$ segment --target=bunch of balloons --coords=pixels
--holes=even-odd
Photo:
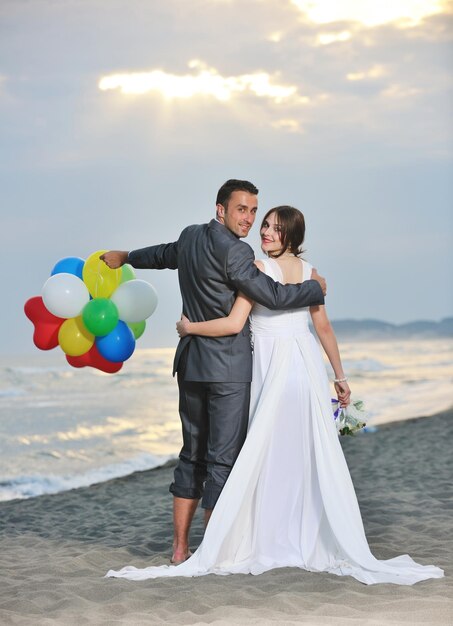
[[[35,326],[33,340],[38,349],[49,350],[59,345],[65,354],[69,364],[75,367],[91,366],[107,373],[114,373],[120,370],[123,364],[134,352],[136,340],[143,334],[146,324],[145,320],[155,311],[157,304],[157,294],[153,287],[145,281],[137,279],[131,266],[127,264],[116,270],[111,269],[99,258],[106,250],[101,250],[91,254],[86,260],[76,257],[66,257],[57,262],[42,289],[42,296],[32,297],[25,303],[25,313]]]

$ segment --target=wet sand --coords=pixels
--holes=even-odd
[[[107,571],[131,564],[139,567],[167,563],[170,555],[171,535],[171,499],[168,488],[172,475],[172,465],[93,486],[54,495],[0,503],[0,625],[62,625],[239,624],[377,625],[453,624],[453,410],[435,416],[386,425],[375,432],[341,440],[356,489],[370,546],[376,557],[384,559],[407,553],[420,563],[437,565],[445,570],[445,578],[421,582],[411,587],[402,587],[389,584],[366,586],[349,577],[312,573],[290,568],[276,570],[257,576],[210,576],[192,579],[177,578],[136,582],[102,578]],[[198,511],[193,528],[191,547],[196,547],[202,539],[202,513]]]

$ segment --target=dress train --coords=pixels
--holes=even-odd
[[[251,320],[254,344],[254,369],[249,430],[245,443],[214,509],[201,545],[188,560],[177,566],[154,566],[141,569],[129,566],[117,571],[110,570],[106,576],[140,580],[162,577],[221,575],[240,573],[259,574],[271,569],[292,566],[315,572],[328,572],[338,575],[349,575],[366,584],[387,583],[410,585],[426,579],[443,577],[443,570],[432,565],[419,565],[408,554],[385,560],[377,560],[369,549],[355,492],[333,419],[327,375],[318,345],[308,326],[308,310],[272,312],[255,304]],[[280,278],[274,264],[266,260],[265,269],[275,280]],[[304,275],[309,276],[312,268],[304,261]]]

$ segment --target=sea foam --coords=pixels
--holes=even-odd
[[[178,454],[181,444],[181,428],[178,413],[178,392],[176,380],[171,375],[174,349],[138,350],[118,374],[109,375],[90,368],[74,369],[69,366],[61,353],[38,353],[26,358],[16,357],[0,364],[0,499],[24,498],[47,494],[89,485],[161,465]],[[384,423],[434,414],[451,406],[453,395],[453,339],[444,338],[435,340],[349,341],[339,343],[353,397],[364,400],[370,418],[365,436],[372,436],[373,427]],[[329,377],[334,377],[328,365]]]
[[[94,484],[129,475],[137,471],[143,471],[155,468],[163,465],[174,457],[170,455],[159,457],[145,453],[120,463],[108,465],[79,474],[71,476],[43,475],[26,475],[0,481],[0,501],[33,497],[48,494],[52,494],[77,488],[89,486]]]

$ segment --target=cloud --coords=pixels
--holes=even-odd
[[[324,24],[342,21],[356,21],[370,27],[397,21],[403,27],[414,26],[420,23],[425,17],[442,12],[445,4],[442,0],[393,0],[389,2],[380,2],[376,0],[290,0],[296,7],[314,23]]]
[[[188,74],[180,75],[165,72],[157,69],[147,72],[135,72],[124,74],[115,74],[107,75],[101,78],[98,85],[100,90],[104,91],[118,89],[124,94],[143,94],[151,92],[157,92],[169,99],[187,99],[197,96],[209,96],[220,101],[228,101],[234,96],[240,94],[252,94],[257,97],[268,98],[278,104],[293,97],[297,91],[297,87],[293,85],[284,85],[275,83],[271,75],[266,72],[258,72],[225,77],[220,74],[217,69],[208,67],[204,63],[194,59],[189,64],[189,68],[196,71]]]
[[[392,84],[385,89],[381,91],[381,95],[386,98],[394,99],[399,100],[407,98],[411,98],[421,93],[423,90],[416,88],[407,86],[400,84]]]
[[[317,43],[320,45],[328,45],[332,43],[348,41],[351,38],[352,34],[349,30],[344,30],[340,32],[336,32],[320,33],[317,38]]]
[[[268,36],[268,41],[275,43],[277,43],[281,41],[283,34],[281,31],[275,31]]]
[[[281,130],[292,133],[303,133],[303,130],[299,121],[294,119],[280,119],[272,123],[272,127],[278,130]]]
[[[355,72],[351,72],[346,75],[347,80],[352,81],[359,81],[367,79],[372,79],[379,78],[383,76],[387,73],[385,67],[378,64],[373,66],[369,70]]]

